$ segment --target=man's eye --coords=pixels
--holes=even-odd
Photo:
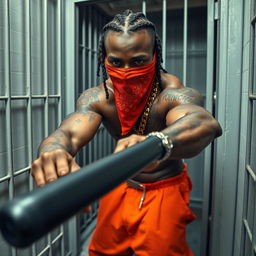
[[[139,60],[135,60],[134,63],[136,66],[140,66],[144,64],[144,60],[142,59],[137,59]]]
[[[115,60],[111,60],[113,61],[110,61],[110,64],[113,66],[117,67],[121,65],[120,61]]]

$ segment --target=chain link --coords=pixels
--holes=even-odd
[[[155,81],[152,89],[151,94],[148,100],[142,116],[140,122],[138,129],[135,128],[136,133],[139,135],[143,135],[146,127],[149,115],[150,112],[155,99],[158,93],[159,85],[159,83]]]

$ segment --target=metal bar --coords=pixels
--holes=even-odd
[[[57,33],[57,60],[57,87],[58,85],[57,92],[59,96],[58,99],[58,125],[61,123],[62,119],[62,83],[63,85],[62,76],[62,38],[62,25],[61,27],[62,21],[62,15],[61,17],[62,11],[62,1],[58,0],[57,5],[57,29],[56,27]],[[65,246],[63,236],[64,238],[64,227],[62,224],[60,227],[60,233],[52,242],[53,245],[57,240],[61,239],[61,255],[64,256],[65,252]],[[52,98],[50,95],[48,96]]]
[[[97,51],[98,39],[97,34],[98,36],[97,29],[97,23],[98,25],[97,19],[98,21],[97,16],[98,16],[96,10],[97,9],[93,9],[93,15],[94,13],[93,17],[94,23],[93,22],[94,28],[93,26],[94,34],[94,47],[93,52],[94,60],[93,58],[94,64],[94,79],[93,86],[96,86],[97,84],[97,73],[96,75],[97,69]]]
[[[146,1],[144,0],[142,2],[142,11],[145,16],[146,14]]]
[[[26,38],[25,42],[26,46],[25,45],[26,51],[25,56],[26,76],[26,87],[27,91],[26,92],[28,96],[27,101],[27,126],[28,146],[28,160],[30,164],[32,161],[32,123],[31,118],[32,120],[31,114],[32,110],[31,109],[31,72],[31,35],[30,20],[31,16],[30,7],[30,1],[26,0],[25,5],[26,5],[25,16],[25,22],[26,22],[25,26],[26,32],[25,31]],[[17,173],[16,171],[15,174]]]
[[[6,71],[5,80],[5,89],[6,87],[5,95],[7,96],[6,103],[6,108],[5,112],[6,116],[6,126],[7,148],[7,160],[8,176],[10,177],[9,182],[9,199],[12,199],[14,196],[14,182],[13,171],[12,142],[12,137],[11,132],[12,134],[11,115],[11,83],[10,54],[10,2],[8,1],[4,1],[4,12],[3,10],[4,18],[4,22],[5,26],[4,31],[4,41],[5,49],[4,53],[5,67],[5,73]],[[14,248],[12,248],[11,251],[12,256],[16,256],[18,251]]]
[[[30,170],[31,166],[26,166],[28,167],[25,167],[13,173],[13,176],[17,176]]]
[[[201,231],[201,236],[200,251],[201,255],[207,255],[208,251],[207,249],[209,238],[208,239],[209,231],[209,225],[210,203],[211,181],[211,169],[212,171],[211,160],[213,147],[212,146],[205,148],[204,155],[204,161],[203,194],[202,216]],[[206,61],[207,59],[206,84],[206,93],[205,106],[207,110],[214,114],[213,111],[213,96],[212,98],[213,90],[213,75],[214,51],[214,35],[215,37],[214,28],[214,4],[211,0],[207,0],[207,11],[208,15],[207,20],[207,55]]]
[[[246,169],[253,180],[255,183],[256,181],[256,176],[251,167],[248,163],[246,166]]]
[[[12,176],[9,175],[5,176],[1,178],[0,179],[0,183],[2,183],[3,182],[11,179],[11,177]]]
[[[50,246],[48,245],[38,254],[36,255],[39,256],[43,256],[45,253],[46,252],[49,250],[50,250]]]
[[[85,46],[82,50],[81,59],[82,57],[82,68],[81,70],[85,71],[80,73],[82,73],[82,91],[86,90],[85,89],[86,83],[86,71],[85,73],[86,65],[86,47],[86,20],[85,20],[87,16],[86,17],[86,13],[87,7],[85,6],[84,5],[83,10],[82,21],[82,38],[80,43],[84,44]]]
[[[92,49],[88,47],[84,46],[85,47],[81,47],[83,48],[87,51],[89,52],[90,51],[92,53],[97,53],[97,50]]]
[[[166,32],[167,16],[167,5],[166,0],[163,0],[163,4],[162,19],[162,48],[163,64],[163,68],[167,67],[166,66]]]
[[[92,86],[92,62],[92,51],[91,53],[92,45],[92,13],[92,7],[90,6],[88,6],[88,40],[88,48],[91,50],[88,53],[88,87],[91,88]]]
[[[28,162],[31,163],[32,161],[32,113],[31,84],[31,79],[32,81],[31,74],[32,74],[31,67],[31,41],[32,43],[31,36],[31,2],[30,0],[26,0],[25,5],[25,34],[26,36],[25,45],[26,50],[25,55],[26,77],[26,87],[27,91],[26,92],[29,97],[27,99],[27,134],[28,142],[27,140],[28,146]],[[29,191],[33,191],[33,180],[31,174],[29,177]],[[21,173],[21,170],[14,173],[14,176],[18,175],[27,171],[30,169],[30,165],[29,167],[23,168]],[[33,256],[36,255],[36,248],[34,243],[31,248]]]
[[[44,93],[46,97],[44,101],[44,137],[47,137],[49,132],[49,125],[48,121],[49,115],[49,101],[48,94],[49,96],[48,83],[48,1],[43,1],[43,48],[44,46],[43,53],[43,59],[44,65],[43,63],[44,83]],[[48,233],[47,237],[49,248],[49,256],[52,256],[51,245],[51,237]]]
[[[63,238],[63,232],[60,232],[58,236],[51,242],[52,245],[58,241],[58,240]]]
[[[256,95],[254,94],[249,94],[249,99],[254,100],[256,100]]]
[[[52,98],[58,98],[62,96],[58,94],[54,95],[47,95],[43,94],[41,95],[22,95],[10,96],[11,99],[20,100],[20,99],[22,100],[29,99],[31,96],[32,100],[34,98],[42,98],[42,99],[47,97]],[[0,96],[0,100],[5,100],[9,98],[8,96]]]
[[[188,0],[184,0],[184,15],[183,32],[183,84],[186,85],[187,73],[187,25],[188,7]]]
[[[13,179],[13,174],[12,143],[12,138],[11,133],[12,129],[11,120],[11,88],[10,81],[11,83],[10,76],[11,76],[10,69],[10,33],[9,35],[10,27],[10,22],[9,5],[9,1],[6,1],[4,6],[5,10],[3,11],[4,15],[4,18],[6,26],[4,30],[4,39],[5,49],[4,53],[5,65],[5,70],[7,75],[5,76],[6,94],[6,120],[7,152],[7,163],[8,173],[11,178],[11,180],[9,188],[9,195],[10,199],[13,198],[14,194]]]
[[[61,101],[62,84],[61,69],[62,57],[61,53],[62,49],[61,30],[61,0],[58,0],[57,3],[57,16],[56,21],[57,19],[56,30],[57,37],[56,35],[57,44],[56,42],[57,48],[56,50],[57,52],[57,94],[61,96],[58,99],[58,125],[61,123],[62,119],[62,99]]]
[[[246,219],[243,219],[243,222],[248,235],[251,242],[252,242],[252,234],[247,221]]]
[[[102,22],[102,16],[100,12],[99,14],[97,28],[97,33],[98,35],[97,46],[98,44],[101,33],[101,28],[103,27]],[[101,81],[100,76],[97,76],[97,83],[98,85]],[[98,65],[98,62],[97,63]]]
[[[44,95],[31,95],[31,98],[34,99],[43,99],[48,97],[49,98],[59,98],[62,96],[60,94],[52,95],[48,95],[42,94]]]
[[[92,86],[92,50],[91,52],[92,48],[92,6],[88,6],[87,10],[88,18],[88,27],[87,32],[88,30],[87,39],[87,46],[89,51],[88,52],[88,80],[87,89],[88,87],[91,88]],[[89,156],[89,162],[90,164],[93,160],[93,142],[92,140],[89,144],[88,150]]]
[[[251,24],[254,25],[256,22],[256,14],[251,20]]]
[[[11,99],[19,100],[20,98],[21,100],[32,98],[48,98],[46,97],[51,98],[60,98],[61,96],[61,94],[45,95],[47,94],[37,95],[31,95],[27,94],[29,95],[21,95],[11,96]],[[3,96],[5,100],[5,98],[7,97]]]
[[[48,26],[48,1],[43,1],[43,48],[44,46],[43,53],[43,63],[44,83],[44,94],[46,97],[45,96],[44,107],[44,137],[47,137],[48,135],[49,128],[48,127],[48,110],[49,112],[48,105],[49,102],[48,93],[49,95],[48,90]]]

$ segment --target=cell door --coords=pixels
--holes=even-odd
[[[200,92],[205,100],[205,106],[210,112],[214,112],[213,103],[214,88],[216,74],[215,71],[217,42],[214,36],[217,26],[217,15],[215,14],[216,8],[213,1],[209,1],[208,6],[206,0],[195,1],[165,0],[156,0],[138,1],[133,0],[123,1],[73,1],[77,3],[76,20],[76,91],[77,95],[87,88],[97,85],[101,80],[96,77],[97,61],[96,54],[100,30],[105,23],[114,17],[112,15],[122,12],[126,9],[130,9],[135,12],[140,11],[144,12],[151,21],[156,25],[157,31],[162,41],[164,66],[168,72],[180,78],[186,86],[194,88]],[[188,240],[191,247],[196,255],[206,255],[209,213],[209,203],[211,183],[212,157],[212,146],[209,146],[203,153],[192,159],[186,160],[189,167],[189,172],[193,181],[193,190],[191,196],[191,207],[198,216],[197,220],[188,227]],[[97,139],[96,143],[90,146],[89,152],[85,150],[80,157],[82,161],[97,158],[96,153],[101,151],[101,139]],[[210,31],[207,35],[207,30]]]

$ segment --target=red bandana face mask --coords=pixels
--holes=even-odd
[[[132,128],[142,113],[149,98],[155,77],[156,69],[155,71],[156,58],[155,54],[153,60],[148,64],[139,67],[125,68],[117,68],[110,65],[106,63],[107,71],[112,81],[114,89],[114,96],[117,109],[118,115],[121,125],[122,131],[122,135],[126,135]]]

